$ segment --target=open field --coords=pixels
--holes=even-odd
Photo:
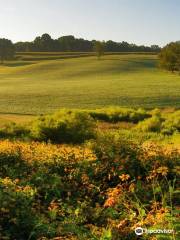
[[[14,114],[0,114],[0,127],[3,127],[5,125],[13,122],[19,124],[23,124],[28,122],[34,119],[36,117],[32,115],[28,115]]]
[[[93,52],[17,52],[15,58],[15,59],[25,61],[50,60],[61,59],[76,58],[81,57],[92,56],[97,55]],[[131,52],[106,52],[105,55],[122,55],[126,54],[131,55],[135,54],[142,55],[156,55],[156,53],[141,52],[137,53]]]
[[[62,107],[75,108],[97,108],[110,105],[114,105],[151,108],[156,107],[180,107],[180,76],[175,74],[164,72],[156,68],[157,64],[157,59],[156,55],[129,54],[124,55],[106,55],[100,60],[93,56],[78,58],[61,59],[48,61],[41,61],[37,59],[36,61],[26,61],[22,60],[9,62],[0,66],[0,110],[1,114],[38,114],[52,112]]]

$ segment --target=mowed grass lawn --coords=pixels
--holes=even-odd
[[[157,68],[157,55],[127,54],[122,55],[105,55],[100,61],[94,56],[75,58],[62,59],[38,61],[18,61],[5,63],[4,65],[0,65],[0,113],[3,114],[35,114],[48,113],[64,107],[73,108],[98,108],[110,105],[116,105],[128,107],[142,107],[146,108],[163,107],[180,107],[180,75],[168,73]]]

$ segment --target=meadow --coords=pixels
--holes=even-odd
[[[103,56],[100,60],[88,53],[17,53],[16,60],[6,62],[0,66],[0,196],[0,239],[5,240],[134,240],[139,239],[135,232],[136,227],[146,228],[152,231],[158,229],[167,229],[172,230],[171,234],[143,234],[141,240],[177,240],[180,227],[178,222],[179,214],[179,197],[180,129],[180,76],[157,69],[158,61],[156,54],[110,54]]]
[[[32,54],[22,53],[17,55],[17,60],[8,62],[0,66],[0,108],[2,114],[30,114],[37,115],[52,112],[64,107],[70,108],[93,109],[113,105],[128,107],[141,107],[148,108],[159,107],[163,108],[168,107],[179,107],[180,97],[180,76],[163,71],[157,68],[157,56],[153,54],[119,54],[105,55],[99,60],[94,56],[85,56],[81,54],[84,57],[77,57],[77,53],[66,53],[67,60],[63,58],[63,53],[51,53],[47,54],[41,53]],[[62,59],[49,60],[57,56]],[[71,58],[73,54],[76,58]]]
[[[49,115],[45,115],[34,119],[27,124],[11,124],[0,128],[0,209],[1,213],[0,222],[0,239],[5,240],[87,240],[134,240],[139,238],[134,231],[137,227],[147,228],[152,231],[158,229],[167,229],[172,230],[171,234],[143,234],[140,239],[147,240],[178,240],[179,222],[179,191],[178,184],[179,174],[180,150],[179,145],[173,143],[173,139],[180,139],[180,111],[163,112],[157,109],[150,111],[119,108],[114,107],[96,110],[79,110],[65,109]]]

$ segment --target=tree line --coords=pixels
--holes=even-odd
[[[20,52],[25,51],[29,52],[33,51],[44,52],[53,52],[62,51],[62,52],[66,51],[73,52],[71,51],[78,52],[93,52],[94,50],[94,45],[95,45],[97,41],[95,40],[90,41],[80,38],[76,38],[72,35],[59,37],[58,39],[52,39],[52,37],[48,34],[46,33],[41,36],[36,37],[34,41],[30,42],[18,42],[14,44],[15,48],[16,51]],[[149,47],[147,46],[141,45],[143,46],[138,46],[135,44],[130,44],[126,42],[115,42],[110,40],[108,41],[104,41],[103,43],[103,47],[105,52],[158,52],[160,51],[160,47],[156,45],[153,45]]]

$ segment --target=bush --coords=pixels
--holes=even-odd
[[[95,137],[95,124],[91,117],[86,113],[85,112],[67,111],[68,112],[63,112],[55,113],[54,115],[50,115],[42,117],[33,122],[31,129],[31,135],[34,139],[42,141],[47,141],[49,140],[55,143],[82,143],[86,140],[88,140]]]
[[[119,178],[118,176],[125,171],[129,174],[134,177],[143,174],[144,170],[140,161],[138,158],[138,155],[139,149],[138,145],[133,142],[129,140],[124,139],[118,132],[112,133],[114,132],[109,132],[111,133],[107,133],[99,134],[96,140],[89,142],[89,147],[93,149],[97,156],[101,161],[99,167],[101,174],[99,174],[100,178],[100,181],[109,182],[108,177],[110,174],[111,176],[111,185],[116,184]],[[101,176],[102,172],[103,173],[105,178],[103,180],[103,175]]]
[[[139,123],[138,124],[136,128],[136,129],[140,130],[144,132],[159,132],[161,131],[163,119],[160,117],[156,115],[154,115],[154,116]]]
[[[27,136],[29,135],[29,131],[26,126],[19,125],[13,122],[8,124],[7,124],[1,129],[0,130],[0,137],[5,138],[5,137],[7,138],[22,137]]]
[[[136,123],[152,116],[144,110],[144,109],[139,108],[141,109],[136,110],[128,108],[110,107],[109,108],[101,109],[93,111],[89,111],[89,114],[95,119],[110,122],[117,123],[115,122],[124,121],[129,122]]]
[[[168,117],[162,125],[162,129],[163,127],[162,131],[164,134],[168,134],[168,135],[172,134],[176,132],[180,132],[180,111],[177,111],[175,112]]]
[[[161,113],[159,109],[155,109],[151,111],[152,117],[141,122],[137,125],[136,129],[138,129],[144,132],[155,132],[160,133],[164,135],[172,135],[172,134],[180,132],[180,111],[176,111],[167,116],[166,115],[163,119],[161,116]]]
[[[32,210],[32,203],[34,199],[36,192],[32,187],[28,186],[19,186],[16,180],[14,181],[9,178],[0,178],[0,201],[1,213],[0,224],[3,229],[3,236],[0,232],[0,239],[28,239],[29,236],[35,224],[36,219],[34,214]]]

